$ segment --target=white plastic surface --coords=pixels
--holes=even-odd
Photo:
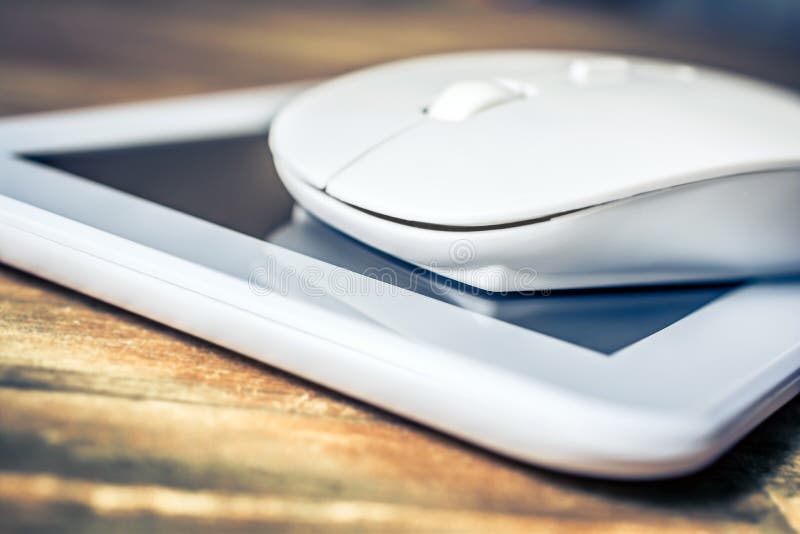
[[[56,170],[20,160],[14,154],[66,146],[89,150],[100,138],[94,126],[104,125],[119,147],[195,137],[198,124],[175,122],[170,108],[189,117],[208,117],[207,134],[256,133],[286,96],[285,91],[267,90],[222,96],[2,121],[0,134],[0,260],[227,347],[514,458],[569,472],[627,478],[663,477],[681,474],[706,465],[796,392],[800,358],[800,283],[757,284],[733,291],[665,329],[609,357],[535,332],[526,330],[351,273],[347,274],[363,291],[343,295],[328,283],[339,268]],[[247,275],[268,258],[299,271],[314,267],[318,292],[254,293]],[[242,118],[239,131],[234,126],[233,116]]]
[[[291,102],[279,115],[269,140],[286,184],[309,210],[348,234],[386,252],[471,285],[490,290],[529,290],[724,279],[800,271],[800,215],[795,207],[800,198],[800,99],[794,94],[751,79],[701,68],[658,61],[564,52],[489,52],[447,55],[400,62],[350,74],[320,86]],[[475,252],[466,262],[452,256],[453,243],[468,240]],[[437,110],[443,98],[446,120],[437,120],[420,112],[433,99]],[[332,147],[348,156],[345,163],[322,165],[324,154]],[[322,141],[316,133],[347,125],[335,138]],[[537,272],[536,280],[514,280],[520,268]],[[504,100],[486,88],[501,87],[515,97]],[[363,104],[356,95],[370,94]]]
[[[788,170],[706,181],[603,205],[532,224],[478,231],[443,230],[417,227],[390,221],[350,207],[293,177],[280,161],[276,161],[285,185],[296,199],[320,219],[372,246],[414,264],[475,287],[491,291],[540,290],[725,280],[796,273],[800,266],[800,210],[794,209],[800,197],[800,171]]]
[[[553,52],[488,52],[441,56],[405,61],[353,73],[318,86],[289,104],[280,114],[272,131],[271,149],[302,179],[344,202],[394,218],[428,224],[472,227],[520,222],[608,202],[659,189],[710,178],[800,164],[800,97],[748,78],[697,68],[690,77],[685,66],[643,59],[605,57],[594,54]],[[484,89],[497,79],[516,80],[539,89],[528,97],[493,106],[459,121],[433,120],[421,110],[468,80],[483,80]],[[329,150],[341,154],[342,164],[323,164]]]

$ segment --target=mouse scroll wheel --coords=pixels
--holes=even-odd
[[[468,118],[477,113],[489,108],[524,97],[524,93],[517,91],[505,84],[497,82],[475,80],[477,81],[458,81],[448,86],[438,95],[427,109],[427,113],[433,118],[446,121],[460,121]]]

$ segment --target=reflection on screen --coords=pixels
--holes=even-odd
[[[400,287],[528,329],[607,354],[611,354],[666,327],[735,287],[731,284],[582,291],[559,291],[546,295],[499,295],[467,287],[394,258],[354,240],[314,218],[294,204],[278,178],[272,165],[265,136],[242,137],[73,153],[27,155],[29,159],[170,207],[229,228],[358,273],[381,272],[381,280],[389,280]]]

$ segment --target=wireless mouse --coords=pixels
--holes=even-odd
[[[450,54],[396,62],[351,73],[313,87],[292,100],[273,121],[269,141],[279,175],[290,193],[313,215],[357,240],[427,270],[479,289],[498,292],[715,281],[792,273],[800,270],[800,100],[795,93],[741,76],[671,62],[579,52],[503,51]]]

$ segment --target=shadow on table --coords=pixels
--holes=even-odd
[[[795,398],[775,413],[710,466],[694,474],[674,479],[650,481],[620,481],[591,479],[541,470],[537,474],[555,485],[575,491],[596,493],[611,498],[617,498],[657,507],[677,507],[688,509],[728,508],[740,500],[762,490],[765,484],[776,475],[778,471],[797,450],[800,434],[794,424],[800,411],[800,398]],[[532,469],[525,465],[519,464],[522,468]]]

